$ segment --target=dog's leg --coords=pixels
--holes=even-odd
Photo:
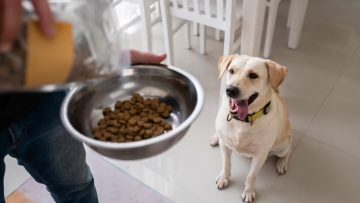
[[[231,175],[231,153],[232,153],[231,149],[222,143],[221,138],[219,142],[222,158],[222,168],[221,172],[217,178],[216,183],[218,190],[226,188],[229,184],[230,183],[229,179]]]
[[[282,175],[286,173],[287,171],[289,158],[291,153],[291,148],[289,148],[288,151],[285,156],[281,157],[278,158],[276,165],[276,169],[278,173],[278,174]]]
[[[210,145],[213,146],[217,146],[219,143],[219,136],[216,132],[210,139]]]
[[[255,186],[256,176],[257,176],[265,161],[268,155],[268,153],[263,153],[253,157],[250,170],[246,178],[245,187],[245,188],[242,194],[242,198],[243,202],[248,202],[246,203],[252,202],[255,198]]]

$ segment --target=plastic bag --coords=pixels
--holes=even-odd
[[[49,2],[54,16],[57,21],[62,21],[71,23],[73,27],[73,31],[75,47],[75,60],[73,68],[66,84],[49,84],[55,89],[66,87],[73,82],[87,81],[92,79],[96,79],[115,74],[119,71],[119,67],[130,65],[130,57],[128,52],[121,50],[122,33],[117,28],[117,20],[114,7],[114,1],[110,0],[53,0]],[[0,55],[0,91],[41,91],[48,88],[44,86],[33,89],[25,89],[24,82],[26,71],[26,22],[32,19],[37,19],[30,1],[24,1],[23,4],[25,13],[24,18],[24,24],[22,32],[17,39],[11,52]]]

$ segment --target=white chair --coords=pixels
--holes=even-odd
[[[200,53],[205,53],[206,44],[205,41],[206,30],[205,25],[219,30],[224,31],[224,47],[223,54],[228,55],[234,52],[240,45],[240,37],[235,40],[235,31],[241,26],[241,15],[236,16],[235,11],[240,12],[242,9],[235,9],[237,4],[237,0],[167,0],[160,0],[161,13],[164,29],[165,50],[168,55],[168,64],[174,64],[173,43],[173,35],[182,25],[186,25],[187,29],[187,47],[190,48],[190,40],[189,21],[200,25]],[[173,27],[172,22],[172,16],[185,21],[179,25],[181,26]]]
[[[152,51],[152,27],[156,24],[161,21],[159,8],[159,0],[118,0],[117,4],[123,1],[138,5],[140,10],[140,16],[139,16],[126,24],[126,25],[121,28],[122,29],[126,29],[138,20],[141,19],[142,27],[143,28],[142,33],[144,46],[144,50],[147,51]],[[152,19],[150,15],[154,12],[158,12],[159,14],[156,18]]]
[[[288,18],[287,22],[287,26],[290,30],[288,45],[289,48],[295,49],[298,47],[301,34],[306,11],[307,10],[308,0],[291,0],[290,5]],[[268,0],[268,8],[269,8],[267,25],[265,41],[264,50],[264,57],[269,58],[271,54],[272,42],[275,29],[276,21],[277,16],[278,6],[281,0]]]

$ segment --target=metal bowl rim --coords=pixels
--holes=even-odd
[[[204,103],[204,91],[201,85],[197,79],[191,74],[176,67],[172,66],[167,66],[167,68],[179,73],[189,79],[193,84],[196,90],[198,98],[194,109],[188,118],[173,130],[170,131],[160,136],[153,138],[134,142],[126,143],[115,143],[99,141],[84,135],[78,132],[71,124],[67,116],[67,111],[70,101],[74,94],[82,88],[82,86],[76,87],[71,90],[67,95],[64,100],[61,107],[61,118],[62,122],[69,132],[78,139],[90,145],[101,148],[110,149],[126,149],[142,147],[154,144],[159,143],[177,135],[188,128],[191,124],[199,115],[203,107]],[[154,66],[158,68],[162,68],[165,66]],[[136,66],[133,67],[136,68]]]

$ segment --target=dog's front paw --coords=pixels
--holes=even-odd
[[[219,190],[224,189],[229,186],[230,182],[229,177],[227,177],[224,175],[220,174],[217,178],[216,183],[217,187]]]
[[[210,139],[210,145],[213,146],[217,146],[219,143],[219,136],[217,135],[213,135]]]
[[[244,190],[242,194],[242,201],[248,203],[253,202],[255,198],[255,190]]]
[[[285,158],[279,158],[277,161],[276,165],[276,169],[278,173],[278,174],[282,175],[286,173],[287,171],[288,164],[288,160]]]

